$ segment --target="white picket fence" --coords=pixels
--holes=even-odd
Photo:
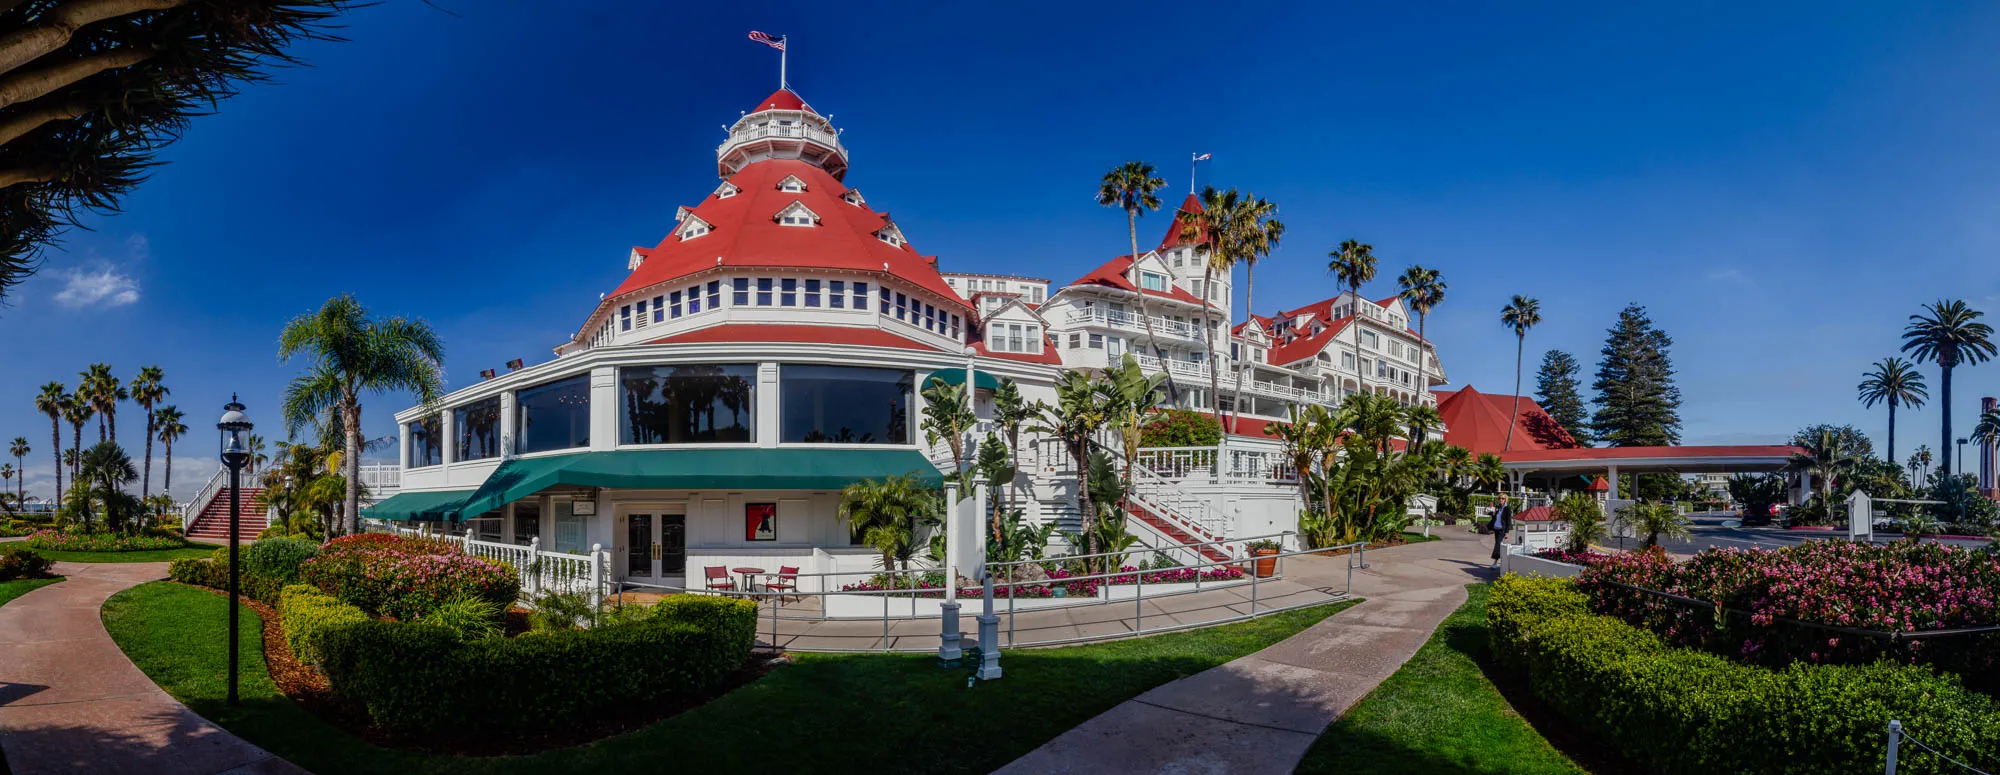
[[[467,555],[505,563],[514,570],[520,583],[519,600],[530,603],[539,595],[546,592],[587,595],[597,605],[611,592],[610,554],[602,549],[601,544],[593,544],[588,554],[543,551],[538,536],[525,545],[479,541],[468,535],[458,539]],[[369,527],[394,534],[415,537],[429,535],[424,530],[399,526],[389,522],[373,523]]]

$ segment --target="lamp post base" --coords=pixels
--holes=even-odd
[[[942,603],[941,626],[941,641],[938,651],[938,659],[941,667],[952,668],[960,666],[963,655],[961,644],[962,636],[960,629],[960,615],[961,605],[955,601]]]

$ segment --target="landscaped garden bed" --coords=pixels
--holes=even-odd
[[[40,529],[30,534],[24,543],[35,550],[70,552],[120,552],[151,551],[186,547],[188,543],[183,537],[169,534],[121,533],[102,531],[91,532],[48,529]]]
[[[51,575],[52,562],[33,550],[10,544],[0,546],[0,605],[37,588],[60,581],[61,577]]]

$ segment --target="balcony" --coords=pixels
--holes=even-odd
[[[1252,379],[1243,382],[1242,392],[1273,398],[1304,402],[1321,402],[1326,395],[1315,388],[1299,388],[1266,381]]]
[[[848,154],[837,135],[811,127],[801,126],[776,126],[748,127],[731,132],[730,137],[717,149],[720,157],[736,147],[768,139],[790,139],[811,141],[833,149],[844,161]]]
[[[1129,313],[1095,309],[1071,311],[1066,319],[1067,324],[1113,329],[1130,334],[1147,335],[1146,317]],[[1157,336],[1195,344],[1204,344],[1199,325],[1169,319],[1158,316],[1150,316],[1153,332]]]
[[[1164,370],[1177,377],[1182,377],[1206,379],[1209,375],[1209,371],[1205,363],[1170,359],[1164,362]],[[1162,360],[1154,356],[1134,353],[1134,357],[1143,370],[1158,372],[1163,369]]]

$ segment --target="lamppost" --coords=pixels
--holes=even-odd
[[[1956,458],[1954,462],[1954,475],[1962,474],[1964,453],[1963,448],[1969,442],[1969,438],[1960,438],[1956,440]]]
[[[238,651],[239,586],[240,572],[238,558],[240,515],[240,472],[251,456],[244,441],[253,427],[234,393],[217,425],[220,435],[220,458],[229,471],[229,549],[227,679],[227,705],[238,705]]]

